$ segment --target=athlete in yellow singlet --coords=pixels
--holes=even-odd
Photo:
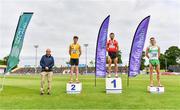
[[[70,77],[70,81],[68,82],[72,83],[73,81],[73,76],[74,68],[75,66],[76,74],[76,83],[79,83],[78,75],[79,71],[78,66],[79,62],[79,58],[81,55],[81,46],[77,43],[78,41],[78,37],[76,36],[74,36],[73,39],[74,42],[69,46],[69,50],[70,60],[71,68]]]

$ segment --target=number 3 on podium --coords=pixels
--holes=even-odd
[[[111,82],[114,86],[115,89],[116,87],[116,80],[115,79],[112,81]]]
[[[75,90],[75,85],[73,83],[71,86],[71,90]]]

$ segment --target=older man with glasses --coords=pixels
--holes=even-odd
[[[53,73],[54,59],[52,55],[51,57],[51,50],[50,49],[46,49],[46,54],[42,56],[41,61],[40,59],[40,64],[42,68],[42,72],[40,73],[41,77],[41,87],[40,92],[41,90],[41,95],[45,94],[44,93],[44,87],[45,81],[45,77],[47,77],[48,85],[47,94],[50,95],[51,91],[51,84]]]

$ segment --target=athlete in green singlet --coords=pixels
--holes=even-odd
[[[147,47],[146,52],[146,56],[149,60],[150,75],[150,85],[151,87],[154,86],[153,81],[153,68],[155,67],[156,72],[157,74],[157,78],[158,86],[162,86],[160,82],[160,64],[159,60],[160,54],[160,47],[156,45],[156,41],[154,37],[151,37],[150,40],[150,46]]]

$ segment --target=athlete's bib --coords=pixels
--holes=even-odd
[[[149,59],[152,60],[158,60],[158,46],[149,46],[149,53],[148,51],[149,55]]]
[[[107,43],[108,52],[117,52],[118,44],[119,43],[115,40],[109,40]]]

